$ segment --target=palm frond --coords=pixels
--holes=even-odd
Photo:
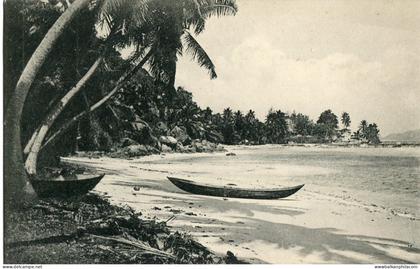
[[[137,27],[146,21],[146,15],[148,11],[148,4],[149,0],[103,0],[100,10],[100,14],[105,18],[104,22],[113,25],[108,25],[109,28],[116,28],[124,33],[129,31],[130,28],[135,28]]]
[[[238,10],[235,0],[208,0],[209,4],[202,7],[201,12],[202,16],[206,19],[212,16],[222,17],[220,16],[231,16],[236,15],[236,14]]]
[[[215,66],[208,55],[205,51],[192,35],[187,31],[185,31],[183,36],[186,47],[186,52],[191,54],[193,59],[195,59],[201,67],[203,67],[207,69],[210,75],[211,80],[212,79],[217,78],[217,75],[215,70]]]
[[[187,2],[187,10],[189,10],[186,15],[187,27],[188,28],[192,27],[196,35],[197,35],[204,31],[206,19],[214,16],[219,17],[224,16],[235,15],[238,10],[235,0],[192,0],[192,4]]]

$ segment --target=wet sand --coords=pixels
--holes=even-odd
[[[414,200],[409,209],[399,206],[391,207],[392,201],[400,199],[386,193],[371,192],[321,184],[308,184],[296,194],[286,199],[272,200],[258,200],[211,197],[188,194],[176,187],[165,178],[170,175],[194,179],[202,182],[220,185],[231,183],[243,186],[257,186],[262,184],[253,177],[252,165],[231,165],[236,161],[222,153],[198,153],[196,154],[176,154],[158,155],[129,160],[106,158],[93,159],[72,157],[62,159],[66,162],[81,164],[94,167],[107,174],[94,191],[107,195],[115,204],[126,204],[141,212],[145,217],[168,221],[168,225],[175,229],[191,233],[198,241],[217,253],[225,254],[229,250],[239,257],[254,263],[420,263],[420,218],[418,200]],[[286,167],[264,167],[268,177],[278,175],[279,181],[264,182],[269,185],[295,185],[308,182],[288,182],[287,179],[299,174],[303,170],[296,166],[290,165]],[[230,147],[237,155],[248,154],[254,149],[245,147]],[[329,172],[321,167],[312,167],[311,173],[321,175]],[[225,160],[223,164],[202,161],[209,157]]]

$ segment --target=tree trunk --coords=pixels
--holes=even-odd
[[[40,128],[38,127],[34,132],[24,149],[23,152],[24,154],[28,154],[30,152],[30,148],[31,149],[36,137],[37,137]]]
[[[115,86],[109,93],[96,103],[92,106],[91,106],[89,110],[84,111],[78,114],[69,120],[62,126],[52,135],[48,138],[46,142],[42,145],[41,149],[53,142],[68,129],[75,123],[83,118],[90,113],[94,111],[110,100],[122,87],[125,81],[133,75],[145,64],[152,54],[152,48],[138,64],[134,66],[120,78],[117,82]]]
[[[4,137],[4,202],[6,212],[10,209],[11,203],[15,203],[20,204],[25,196],[24,186],[29,185],[23,162],[20,127],[22,112],[26,97],[33,82],[36,76],[55,43],[75,16],[84,8],[88,5],[89,0],[76,0],[57,20],[47,33],[35,51],[26,65],[19,79],[5,115]]]
[[[35,139],[34,139],[27,158],[25,164],[26,171],[30,175],[35,175],[36,173],[37,158],[43,142],[47,133],[52,125],[56,119],[74,96],[78,93],[95,72],[103,59],[102,57],[99,57],[91,67],[88,71],[71,90],[66,93],[66,94],[47,115],[43,121],[40,127]]]

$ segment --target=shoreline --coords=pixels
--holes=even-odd
[[[383,142],[379,144],[370,144],[364,143],[360,144],[344,143],[296,143],[274,144],[268,144],[254,145],[240,144],[236,145],[218,144],[217,149],[205,149],[202,151],[193,152],[183,151],[180,152],[175,150],[158,152],[150,152],[146,154],[135,155],[131,156],[127,155],[114,155],[115,152],[95,151],[78,151],[75,153],[62,158],[72,157],[93,158],[99,158],[104,157],[118,159],[127,159],[129,160],[141,158],[147,160],[148,157],[153,156],[166,156],[164,155],[173,156],[184,155],[214,153],[226,153],[232,150],[241,149],[251,149],[270,148],[293,147],[316,148],[415,148],[420,147],[420,142],[411,143],[397,142],[392,141],[391,143]],[[152,160],[156,159],[152,157]]]
[[[381,203],[387,199],[379,194],[374,195],[360,191],[310,184],[290,198],[272,201],[253,201],[245,199],[238,199],[200,196],[187,194],[174,186],[166,179],[166,175],[198,175],[204,179],[213,177],[212,164],[200,162],[200,167],[193,166],[198,160],[210,157],[230,159],[223,153],[168,153],[164,155],[152,155],[130,160],[107,158],[63,158],[64,161],[94,167],[109,174],[95,190],[109,196],[114,204],[128,204],[148,218],[167,219],[176,216],[169,224],[173,229],[189,233],[201,243],[216,253],[221,254],[230,251],[252,263],[411,263],[420,261],[420,253],[419,216]],[[273,149],[273,145],[251,146],[226,146],[226,150],[241,154],[250,153],[263,149]],[[277,144],[274,148],[285,146]]]

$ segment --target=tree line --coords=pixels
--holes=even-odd
[[[349,113],[343,112],[340,119],[343,128],[339,128],[339,118],[329,109],[322,112],[316,122],[312,120],[306,115],[294,112],[290,114],[278,110],[270,109],[266,115],[264,121],[260,121],[256,116],[255,111],[251,110],[245,113],[239,110],[234,112],[231,108],[224,109],[222,113],[213,113],[211,109],[208,107],[198,113],[204,124],[219,132],[223,135],[223,142],[227,144],[281,144],[290,142],[313,143],[327,143],[337,141],[358,141],[375,144],[380,143],[378,126],[374,123],[368,124],[366,120],[362,120],[356,131],[352,133],[349,128],[351,122]]]

